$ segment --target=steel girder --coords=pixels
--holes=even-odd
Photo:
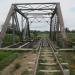
[[[20,33],[20,30],[18,18],[16,12],[17,12],[21,15],[26,19],[28,19],[26,15],[19,10],[18,9],[15,5],[12,4],[11,8],[10,9],[6,19],[3,25],[0,36],[0,46],[1,48],[2,41],[4,37],[6,32],[9,25],[10,20],[12,19],[12,24],[13,36],[13,43],[15,43],[15,31],[19,31]]]
[[[27,18],[26,21],[24,24],[25,24],[23,29],[22,30],[22,38],[23,40],[31,38],[30,37],[30,33],[29,26],[29,22]]]
[[[13,13],[14,13],[14,8],[15,7],[11,6],[10,10],[4,23],[1,31],[0,38],[0,48],[1,46],[3,41],[2,41],[5,35],[7,28],[9,24],[9,22]]]
[[[61,44],[62,47],[66,47],[65,46],[67,39],[64,27],[64,23],[62,13],[61,12],[60,3],[57,3],[56,6],[56,8],[51,18],[50,29],[50,36],[53,41],[55,41],[59,42],[60,41],[62,43],[58,43]]]
[[[2,38],[3,39],[5,34],[8,27],[9,22],[12,16],[13,20],[12,18],[12,25],[14,26],[13,29],[13,33],[15,36],[15,27],[14,20],[16,23],[16,29],[17,31],[21,29],[20,28],[18,18],[16,12],[18,12],[25,20],[25,24],[22,20],[21,23],[22,21],[21,25],[22,23],[22,28],[23,30],[24,29],[23,34],[22,33],[23,37],[28,38],[30,37],[30,31],[29,27],[30,21],[30,17],[32,20],[32,18],[36,19],[34,18],[40,18],[42,16],[44,18],[48,18],[51,20],[47,20],[51,22],[47,24],[51,25],[50,26],[50,38],[54,41],[58,41],[59,39],[59,31],[62,39],[61,40],[63,43],[63,47],[64,45],[64,41],[66,40],[66,36],[64,28],[64,24],[62,15],[60,5],[60,3],[19,3],[17,4],[12,4],[12,5],[9,12],[4,24],[2,29],[0,37],[0,41],[2,42]],[[24,24],[25,25],[24,28],[23,29],[23,25]],[[39,20],[38,22],[40,22]],[[14,36],[13,38],[15,38]]]

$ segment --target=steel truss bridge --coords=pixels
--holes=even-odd
[[[0,36],[0,47],[2,47],[4,37],[5,37],[6,32],[10,29],[12,31],[13,37],[12,35],[13,41],[13,45],[8,46],[3,48],[0,48],[0,51],[19,51],[28,52],[24,54],[23,53],[22,58],[18,59],[21,61],[22,60],[26,60],[21,62],[25,64],[24,65],[20,66],[18,73],[19,71],[22,73],[18,75],[22,75],[23,72],[25,72],[29,75],[55,75],[53,74],[62,75],[70,75],[70,71],[68,66],[69,64],[69,63],[61,61],[62,57],[63,56],[59,53],[62,51],[58,46],[65,47],[67,46],[67,39],[66,34],[64,28],[64,23],[62,14],[61,10],[60,3],[20,3],[16,4],[12,4],[8,14],[1,31]],[[31,38],[30,31],[30,25],[33,23],[43,23],[41,22],[46,22],[49,26],[50,27],[49,38],[33,39],[29,39]],[[13,74],[11,73],[16,74],[17,71],[13,70],[14,69],[10,70],[11,66],[9,64],[9,70],[8,70],[7,66],[5,71],[0,72],[1,75],[4,75],[10,72],[11,74]],[[22,42],[16,43],[16,34],[17,32],[21,39],[20,41]],[[69,50],[69,51],[65,49],[64,51],[68,51],[69,53],[70,49]],[[34,48],[34,44],[35,46],[37,48]],[[29,55],[27,54],[29,51]],[[14,63],[13,66],[15,66]],[[73,49],[72,51],[74,51]],[[25,56],[26,54],[26,58]],[[27,63],[26,61],[27,59]],[[25,70],[26,68],[26,72]],[[6,72],[7,71],[9,72]],[[27,73],[28,72],[30,73]]]
[[[61,10],[60,3],[20,3],[16,4],[12,4],[6,19],[2,28],[0,36],[0,45],[2,44],[2,40],[3,40],[7,30],[10,28],[12,30],[13,38],[13,43],[15,43],[15,33],[17,32],[21,32],[23,33],[19,35],[22,37],[22,41],[26,39],[29,39],[30,37],[30,24],[35,23],[33,22],[38,23],[36,22],[42,23],[43,21],[47,23],[48,25],[49,23],[50,29],[49,38],[53,41],[58,45],[61,44],[62,47],[64,47],[66,43],[67,40],[64,28],[64,23],[62,14]]]

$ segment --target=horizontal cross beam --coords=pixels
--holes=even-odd
[[[25,13],[23,14],[30,15],[51,15],[53,13]]]
[[[48,9],[44,8],[37,8],[39,9],[33,8],[24,9],[26,8],[21,8],[18,10],[54,10],[56,8],[46,8]]]
[[[35,4],[33,5],[38,4],[58,4],[56,3],[15,3],[15,5],[30,5]]]
[[[18,12],[20,14],[25,18],[27,19],[27,17],[24,13],[20,12],[22,11],[20,10],[15,6],[14,5],[14,10]]]
[[[43,18],[39,16],[40,17],[27,17],[30,18]],[[50,17],[42,17],[45,18],[52,18]]]

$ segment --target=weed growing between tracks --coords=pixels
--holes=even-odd
[[[48,61],[46,60],[39,59],[39,63],[46,63]],[[38,70],[39,69],[45,69],[45,66],[43,66],[39,64]]]
[[[46,63],[48,61],[46,60],[39,59],[39,63]]]
[[[39,72],[35,75],[46,75],[42,72]]]
[[[37,75],[61,75],[61,73],[60,72],[50,73],[38,72]]]
[[[26,68],[25,71],[20,75],[29,75],[29,72]]]
[[[20,68],[21,65],[18,63],[16,63],[14,68],[15,70],[19,68]]]

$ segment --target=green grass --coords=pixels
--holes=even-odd
[[[6,34],[3,40],[3,46],[11,45],[13,43],[13,39],[12,34]],[[16,37],[15,41],[18,42],[20,41],[20,37],[16,35],[15,37]]]
[[[19,56],[21,54],[19,52],[11,51],[0,51],[0,71],[7,66]]]
[[[39,59],[39,63],[46,63],[48,61],[46,60]]]
[[[71,71],[70,74],[71,75],[75,75],[75,69],[73,70],[69,70]]]
[[[21,65],[18,63],[16,63],[15,66],[15,70],[20,68]]]
[[[46,38],[47,37],[48,39],[49,35],[49,32],[44,32],[36,31],[36,35],[34,35],[34,32],[29,33],[32,35],[30,36],[34,38],[37,37]]]
[[[53,73],[49,73],[49,75],[61,75],[61,73],[60,72],[57,72]],[[47,73],[42,72],[38,72],[37,75],[46,75]]]
[[[57,73],[53,73],[52,75],[61,75],[61,73],[59,72],[55,72]]]
[[[68,69],[69,67],[70,71],[70,75],[75,75],[75,52],[62,52],[60,53],[61,55],[62,60],[60,61],[64,61],[68,63],[69,63]]]
[[[27,69],[20,75],[29,75],[30,73]]]
[[[12,52],[8,52],[0,51],[0,61],[6,58],[10,55],[14,53]]]
[[[75,37],[75,33],[71,32],[68,32],[67,35],[69,38],[74,38]]]
[[[45,75],[45,73],[41,72],[37,72],[37,74],[35,75]]]
[[[46,38],[47,37],[48,38],[49,37],[49,33],[41,32],[43,33],[38,33],[38,36],[36,37]]]
[[[67,38],[68,37],[70,41],[75,42],[75,33],[71,32],[68,32],[67,34]]]
[[[42,65],[39,64],[39,68],[37,69],[44,70],[46,69],[46,66]]]
[[[73,32],[68,32],[66,33],[67,35],[67,39],[68,43],[67,41],[68,47],[72,47],[75,46],[75,33]]]

